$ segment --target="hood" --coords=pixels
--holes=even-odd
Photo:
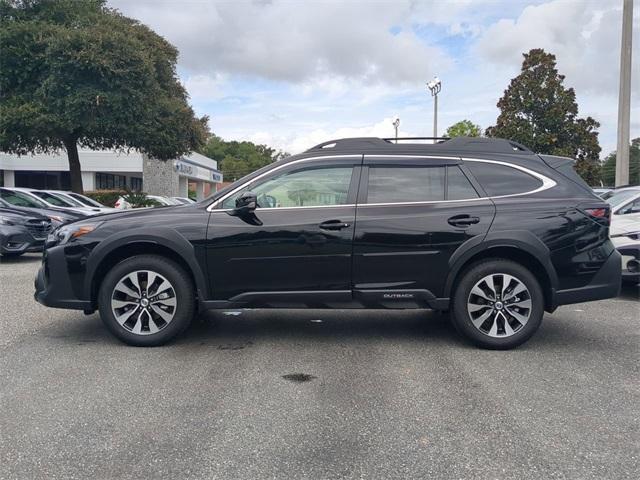
[[[610,227],[610,235],[615,235],[625,233],[634,233],[640,231],[640,214],[627,214],[625,215],[612,215]]]
[[[0,206],[0,216],[11,217],[9,218],[15,219],[16,223],[23,223],[30,220],[49,220],[49,218],[36,212],[29,211],[29,209],[19,208],[21,207],[13,208]]]
[[[119,210],[115,209],[111,212],[97,214],[90,217],[91,221],[95,220],[98,221],[129,220],[139,218],[147,218],[155,216],[160,216],[175,212],[177,210],[182,210],[188,208],[197,208],[197,204],[191,204],[189,205],[161,206],[140,208],[124,210]]]

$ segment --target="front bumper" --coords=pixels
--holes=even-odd
[[[35,300],[43,305],[56,308],[75,309],[87,311],[94,311],[91,302],[78,299],[72,288],[72,285],[68,270],[63,248],[56,247],[44,252],[43,257],[42,264],[36,275],[34,283],[35,291],[34,296]],[[55,282],[50,281],[51,275],[55,275]]]
[[[614,250],[600,269],[595,275],[589,284],[578,288],[555,291],[552,308],[553,309],[561,305],[578,303],[613,298],[618,296],[620,291],[622,274],[621,267],[621,255],[618,251]]]
[[[45,239],[43,238],[36,238],[23,228],[11,226],[9,227],[4,227],[0,235],[0,253],[5,253],[20,254],[28,252],[39,252],[43,250]]]

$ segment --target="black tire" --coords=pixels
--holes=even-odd
[[[143,346],[147,347],[163,345],[176,337],[188,328],[194,316],[195,310],[195,293],[191,279],[185,270],[175,262],[165,257],[154,255],[139,255],[124,260],[115,265],[106,275],[100,287],[98,298],[98,303],[101,319],[110,332],[125,343],[134,346]],[[169,282],[175,295],[176,304],[173,310],[173,318],[156,333],[137,334],[119,323],[112,307],[112,298],[114,294],[114,290],[124,276],[137,271],[150,271],[160,275]],[[147,328],[149,322],[148,317],[142,316],[147,319]]]
[[[535,276],[525,267],[513,261],[498,258],[484,260],[473,265],[464,271],[455,289],[452,305],[451,318],[455,327],[460,334],[474,344],[480,347],[490,349],[511,349],[524,343],[537,331],[541,324],[544,313],[544,299],[543,292]],[[470,295],[475,285],[487,276],[502,274],[511,275],[526,287],[531,308],[522,311],[529,314],[528,321],[523,325],[516,321],[514,317],[508,316],[517,328],[512,335],[506,335],[504,326],[505,316],[500,316],[496,323],[503,326],[497,333],[504,335],[500,337],[492,336],[474,325],[467,303],[478,297]],[[493,314],[490,314],[489,319],[483,325],[493,325]],[[492,307],[488,307],[484,310],[480,310],[478,316],[488,310],[497,311]]]

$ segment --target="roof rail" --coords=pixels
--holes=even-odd
[[[357,137],[355,138],[346,138],[327,141],[314,146],[306,151],[310,151],[338,148],[359,148],[377,146],[386,145],[387,143],[385,140],[377,137]]]
[[[361,137],[330,140],[319,144],[306,151],[333,150],[366,150],[380,148],[391,150],[406,148],[417,149],[433,149],[437,151],[446,151],[453,150],[471,152],[500,153],[511,154],[517,153],[530,154],[534,153],[523,145],[513,141],[500,138],[486,137],[404,137],[394,138]],[[435,142],[430,144],[418,143],[409,143],[416,140],[420,141],[429,140]]]
[[[419,140],[421,141],[426,140],[435,141],[439,143],[445,141],[450,140],[450,137],[399,137],[397,138],[393,137],[383,138],[383,140],[392,143],[396,143],[399,141],[406,141]]]

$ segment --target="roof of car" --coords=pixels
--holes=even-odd
[[[405,154],[440,155],[457,155],[473,153],[488,153],[526,155],[536,155],[530,149],[516,142],[499,138],[475,137],[458,137],[454,138],[438,137],[402,137],[397,139],[372,137],[361,137],[359,138],[346,138],[327,141],[308,149],[304,154],[325,153],[329,154],[334,153],[390,154],[397,155]]]

